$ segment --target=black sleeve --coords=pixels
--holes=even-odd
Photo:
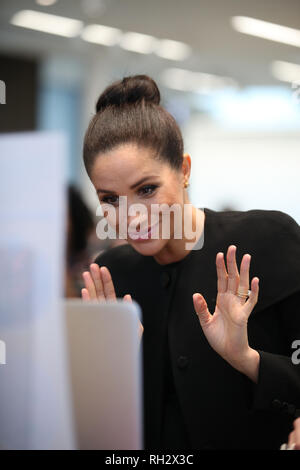
[[[295,411],[300,409],[300,354],[296,354],[295,343],[300,350],[300,290],[280,302],[276,306],[277,313],[280,317],[281,332],[285,348],[284,354],[277,354],[258,350],[260,357],[260,361],[258,382],[253,388],[254,392],[252,405],[254,410],[263,410],[278,409],[283,411],[287,411],[292,415]]]

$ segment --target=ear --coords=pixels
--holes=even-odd
[[[185,153],[183,156],[182,168],[183,182],[188,181],[190,176],[191,166],[191,159],[190,155]]]

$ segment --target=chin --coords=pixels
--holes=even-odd
[[[134,250],[141,254],[145,256],[153,256],[159,253],[161,250],[165,245],[167,241],[168,240],[154,239],[148,239],[150,240],[136,242],[133,240],[127,240]]]

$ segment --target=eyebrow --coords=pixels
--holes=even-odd
[[[135,188],[141,184],[149,179],[154,178],[152,177],[156,177],[159,175],[150,175],[141,179],[132,185],[131,184],[130,189],[134,189]],[[115,193],[115,191],[107,190],[108,189],[103,189],[99,188],[98,190],[97,188],[97,193],[101,192],[104,193]]]

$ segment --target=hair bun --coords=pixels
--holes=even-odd
[[[155,81],[146,75],[137,75],[133,76],[125,77],[123,79],[114,83],[106,88],[99,98],[96,105],[96,112],[102,111],[108,106],[122,106],[128,104],[137,104],[142,102],[142,101],[158,105],[160,102],[160,93]]]

